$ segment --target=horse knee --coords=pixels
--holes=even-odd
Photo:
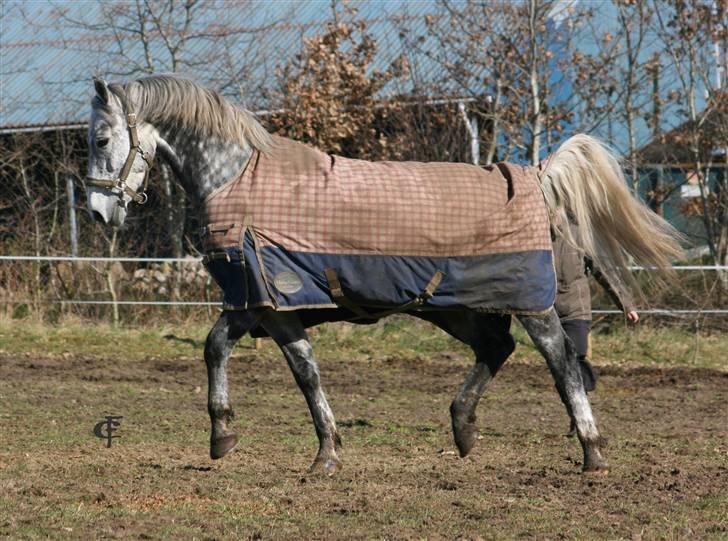
[[[204,348],[204,357],[205,363],[209,365],[218,363],[224,357],[224,341],[214,334],[214,328],[208,335]]]
[[[313,357],[313,348],[307,340],[299,340],[283,347],[285,355],[291,369],[298,380],[314,387],[318,386],[320,378],[318,368]]]
[[[251,328],[255,325],[257,320],[256,316],[243,312],[224,312],[207,335],[204,350],[204,358],[208,366],[218,364],[229,356],[234,346],[241,337]]]

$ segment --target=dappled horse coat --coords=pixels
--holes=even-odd
[[[275,310],[299,310],[306,325],[337,319],[371,320],[396,311],[470,308],[478,311],[523,314],[541,313],[554,305],[555,283],[548,214],[534,168],[505,164],[483,167],[457,163],[372,162],[329,155],[289,139],[274,136],[274,148],[266,154],[255,150],[241,174],[211,194],[204,203],[207,227],[202,228],[206,265],[224,291],[223,309],[232,310],[267,306]]]

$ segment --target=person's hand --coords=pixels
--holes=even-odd
[[[640,321],[640,317],[637,311],[632,310],[626,313],[626,317],[631,323],[635,324]]]

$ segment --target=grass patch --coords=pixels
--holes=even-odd
[[[184,357],[201,358],[206,335],[211,324],[188,324],[178,327],[162,326],[126,327],[116,328],[104,323],[90,323],[71,319],[59,325],[2,318],[0,322],[0,354],[25,355],[36,357],[80,356],[109,357],[121,362]],[[406,316],[393,316],[372,325],[357,325],[346,323],[325,324],[309,330],[317,357],[353,361],[430,357],[444,354],[468,360],[473,356],[469,348],[432,325]],[[628,327],[622,324],[601,324],[592,331],[593,361],[599,365],[638,365],[699,367],[728,370],[728,333],[700,333],[680,328],[642,326]],[[517,322],[511,327],[517,346],[513,359],[542,361],[525,330]],[[234,350],[237,355],[254,352],[255,341],[246,335]],[[277,346],[268,338],[256,355],[280,356]]]

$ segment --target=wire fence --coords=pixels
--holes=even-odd
[[[122,306],[137,307],[205,307],[220,307],[222,303],[209,300],[185,300],[174,299],[170,300],[124,299],[115,298],[111,299],[47,298],[40,296],[33,298],[12,298],[4,294],[0,300],[0,304],[17,306],[24,305],[90,305],[118,307]],[[102,263],[106,264],[125,263],[169,265],[202,265],[202,258],[190,256],[184,258],[154,257],[94,257],[60,256],[10,255],[0,255],[0,261],[10,262],[81,263]],[[652,308],[640,310],[640,314],[660,317],[677,318],[702,317],[718,317],[728,315],[728,308],[714,307],[692,309],[664,308]],[[677,272],[728,272],[728,265],[675,265],[671,267]],[[592,314],[607,316],[622,314],[619,309],[593,309]],[[631,266],[630,270],[637,271],[651,270],[645,267]]]
[[[202,262],[202,257],[170,258],[130,257],[92,257],[70,256],[43,256],[21,255],[0,255],[0,261],[29,261],[66,262],[134,262],[181,263]],[[728,271],[728,265],[673,265],[672,269],[678,271]],[[649,268],[638,266],[629,266],[629,270],[652,270]]]
[[[0,255],[0,261],[27,261],[50,262],[125,262],[152,263],[187,263],[202,262],[202,257],[174,258],[127,257],[90,257],[68,256],[29,256],[24,255],[20,256],[4,256]]]

